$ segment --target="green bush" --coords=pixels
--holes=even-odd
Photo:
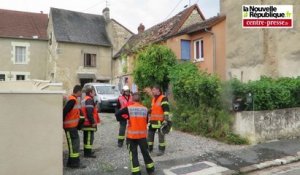
[[[242,139],[235,135],[235,139],[231,139],[233,138],[231,130],[233,119],[229,112],[223,109],[222,101],[221,84],[219,78],[201,71],[192,63],[183,63],[175,65],[170,72],[169,76],[176,105],[173,105],[173,117],[174,127],[183,131],[215,138],[229,143],[240,144],[248,143],[247,142],[239,141],[244,139]]]
[[[133,72],[133,77],[135,82],[141,90],[142,89],[152,86],[153,85],[159,85],[163,88],[164,92],[167,89],[169,82],[168,74],[170,69],[176,64],[176,57],[172,50],[166,47],[167,46],[157,45],[151,45],[147,47],[139,52],[138,53],[137,60],[136,60]]]
[[[267,77],[261,77],[261,79],[256,81],[250,81],[247,83],[242,83],[235,79],[229,82],[232,89],[233,95],[235,97],[241,97],[246,103],[248,94],[251,93],[253,98],[252,97],[253,102],[248,102],[245,110],[270,110],[286,108],[299,107],[300,105],[300,78],[285,78],[287,77],[282,78],[274,79]]]
[[[249,141],[245,139],[240,137],[240,136],[233,133],[228,133],[226,137],[226,141],[229,143],[238,145],[245,144],[249,144]]]
[[[152,97],[151,97],[146,93],[142,93],[141,96],[141,100],[143,105],[147,107],[149,110],[151,107],[151,103]]]

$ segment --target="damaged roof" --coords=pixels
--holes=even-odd
[[[220,16],[215,16],[204,21],[196,23],[185,28],[181,30],[177,34],[173,35],[176,36],[184,34],[189,34],[203,30],[206,28],[210,28],[220,22],[224,20],[227,17],[224,15]]]
[[[205,20],[205,19],[197,4],[195,4],[191,6],[180,12],[174,16],[165,21],[154,26],[137,35],[133,35],[114,57],[115,58],[119,57],[122,54],[128,54],[133,52],[147,45],[148,44],[154,43],[165,40],[167,38],[176,34],[181,27],[194,10],[196,9],[200,15],[203,20]]]

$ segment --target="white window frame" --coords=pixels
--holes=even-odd
[[[23,75],[25,76],[25,80],[30,80],[30,74],[31,76],[30,72],[26,72],[10,71],[0,71],[0,74],[5,74],[5,81],[16,81],[17,79],[17,77],[15,76],[19,75]]]
[[[11,60],[13,63],[14,64],[28,64],[30,60],[30,53],[29,51],[30,43],[22,42],[13,42],[11,43],[12,47],[12,51],[11,52],[12,56]],[[18,47],[25,47],[25,58],[24,62],[16,62],[16,48]]]
[[[197,61],[204,61],[204,56],[202,57],[200,56],[205,54],[202,54],[204,51],[204,40],[202,39],[197,39],[199,40],[195,40],[194,43],[194,60]],[[196,55],[196,43],[199,42],[199,58],[196,57],[197,53]],[[201,50],[201,46],[202,44],[203,46],[202,46],[203,50]]]
[[[10,73],[14,76],[13,77],[11,80],[18,81],[23,81],[31,79],[30,78],[30,72],[18,72],[14,71]],[[22,75],[26,78],[23,80],[17,80],[17,75]]]

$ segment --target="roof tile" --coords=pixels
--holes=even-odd
[[[167,38],[176,34],[185,21],[187,19],[194,9],[197,9],[200,15],[203,20],[205,19],[202,13],[196,4],[191,6],[180,12],[174,16],[165,21],[158,24],[150,28],[139,34],[135,35],[133,35],[114,57],[114,58],[118,57],[122,54],[127,54],[133,52],[138,49],[145,46],[145,45],[150,44],[161,41]]]
[[[106,23],[104,17],[100,15],[89,14],[85,13],[66,10],[63,9],[51,8],[51,16],[52,16],[54,32],[56,40],[62,42],[66,42],[86,44],[97,45],[107,46],[111,46],[111,43],[108,37],[106,30]]]
[[[25,12],[8,10],[0,9],[0,37],[22,38],[25,38],[46,40],[48,39],[47,35],[47,31],[48,15],[46,14],[39,13]]]

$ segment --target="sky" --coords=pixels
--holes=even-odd
[[[175,15],[179,12],[183,10],[185,5],[193,4],[197,3],[199,7],[206,19],[215,16],[219,13],[219,0],[106,0],[38,0],[0,0],[0,9],[5,9],[21,11],[34,12],[40,13],[40,11],[48,14],[50,7],[52,7],[94,14],[98,14],[102,15],[102,11],[107,5],[110,10],[110,17],[116,20],[123,25],[132,31],[132,32],[137,33],[137,28],[141,22],[143,23],[146,29],[167,19]]]

